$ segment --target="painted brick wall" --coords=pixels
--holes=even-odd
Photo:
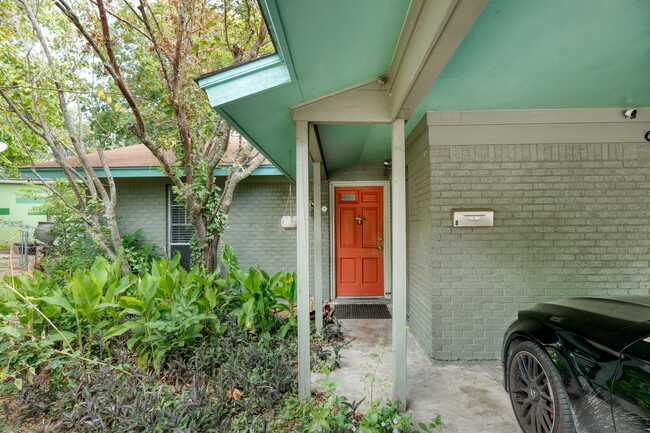
[[[289,191],[289,182],[282,178],[255,177],[244,180],[237,188],[229,217],[229,227],[224,236],[223,242],[227,242],[232,245],[242,268],[246,269],[250,266],[258,266],[270,273],[285,270],[296,271],[296,232],[284,230],[280,225],[280,218],[289,210],[286,203]],[[140,179],[117,179],[118,193],[117,211],[120,216],[120,226],[124,233],[131,233],[141,228],[146,241],[156,243],[166,249],[167,236],[166,227],[166,200],[167,182],[162,179]],[[322,217],[323,299],[330,299],[329,272],[329,213],[323,213]],[[328,189],[327,182],[323,182],[322,191],[322,204],[329,206]],[[292,190],[294,202],[293,211],[295,215],[295,185]]]
[[[556,144],[434,146],[430,148],[431,198],[430,236],[432,248],[429,289],[441,302],[432,303],[431,321],[433,325],[430,355],[439,359],[498,359],[503,333],[518,310],[539,301],[583,295],[650,294],[650,150],[646,144],[634,143]],[[451,208],[478,208],[495,209],[495,227],[469,228],[451,228]],[[414,328],[427,322],[413,305],[420,300],[418,268],[426,268],[413,253],[427,247],[411,246],[411,302]],[[412,243],[423,229],[421,219],[428,214],[412,201],[410,218]],[[412,173],[409,194],[418,197],[422,180]]]
[[[159,178],[141,178],[135,179],[115,178],[118,199],[116,211],[119,218],[119,226],[123,234],[130,234],[142,228],[143,234],[143,240],[148,243],[157,243],[166,253],[167,243],[167,235],[166,180]]]
[[[229,227],[225,234],[224,241],[232,245],[242,267],[246,269],[250,266],[259,266],[271,274],[280,270],[295,270],[296,264],[295,246],[296,242],[295,231],[284,230],[280,225],[280,220],[283,215],[289,189],[289,182],[261,183],[242,182],[237,188],[229,216]]]
[[[296,271],[296,231],[284,230],[280,224],[281,217],[289,212],[287,201],[289,190],[289,182],[285,181],[269,183],[255,180],[242,182],[237,189],[229,217],[229,229],[225,232],[224,241],[232,245],[242,267],[246,269],[250,266],[259,266],[267,272],[272,273],[282,270]],[[322,217],[323,297],[329,299],[329,223],[328,213],[324,213]],[[327,205],[328,201],[327,183],[325,182],[322,189],[322,202]],[[292,186],[293,203],[292,208],[295,215],[295,186]],[[310,244],[313,228],[313,223],[310,229]],[[313,250],[311,260],[313,267]]]
[[[439,299],[440,293],[435,293],[430,283],[433,270],[431,264],[432,247],[431,228],[431,164],[429,158],[429,150],[426,149],[414,158],[407,166],[407,216],[408,282],[409,286],[408,295],[408,321],[416,338],[427,353],[431,353],[433,339],[438,340],[441,336],[435,335],[432,327],[433,313],[433,301]]]

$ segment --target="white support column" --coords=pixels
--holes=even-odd
[[[406,248],[406,188],[405,145],[405,123],[403,119],[396,119],[392,124],[392,213],[392,289],[393,299],[392,342],[393,372],[393,398],[399,399],[401,408],[406,408],[407,386],[407,335],[406,312],[407,289]]]
[[[323,303],[322,272],[322,236],[321,229],[322,225],[321,202],[321,162],[313,162],[313,199],[314,207],[313,230],[314,266],[314,283],[315,305],[315,323],[317,332],[321,334],[323,327],[323,320],[322,307]]]
[[[297,219],[297,271],[298,293],[298,388],[300,399],[305,400],[310,398],[310,387],[311,383],[310,370],[310,342],[309,303],[310,290],[309,235],[309,160],[308,139],[309,133],[308,122],[296,122],[296,197]]]

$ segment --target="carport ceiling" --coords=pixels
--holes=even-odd
[[[427,111],[584,108],[650,107],[650,5],[647,0],[547,0],[541,1],[523,0],[491,0],[463,42],[425,98],[409,123],[410,128]]]

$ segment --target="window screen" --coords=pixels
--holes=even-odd
[[[170,190],[170,244],[189,244],[193,233],[193,229],[190,223],[189,216],[183,203],[178,200],[175,195]]]

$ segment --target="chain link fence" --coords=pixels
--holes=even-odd
[[[16,274],[28,271],[33,271],[38,260],[38,256],[42,254],[43,250],[52,243],[52,238],[50,234],[51,223],[45,223],[41,224],[37,227],[16,223],[0,223],[0,275]]]

